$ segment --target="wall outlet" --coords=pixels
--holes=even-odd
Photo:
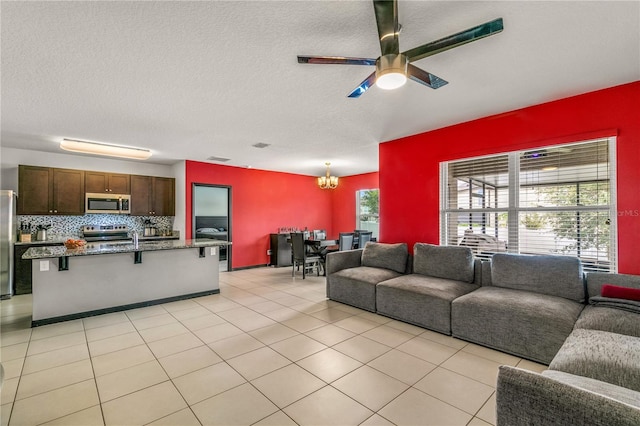
[[[47,260],[41,260],[40,263],[40,271],[49,271],[49,261]]]
[[[211,247],[210,253],[212,256],[216,255],[216,247]]]

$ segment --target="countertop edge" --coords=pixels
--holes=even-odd
[[[68,249],[63,246],[53,246],[31,247],[23,254],[22,259],[31,260],[66,257],[76,257],[109,254],[143,252],[163,250],[174,250],[194,248],[199,248],[231,245],[233,243],[225,241],[208,239],[186,240],[177,240],[152,241],[140,241],[137,247],[133,244],[119,244],[112,247],[98,248],[90,248]]]

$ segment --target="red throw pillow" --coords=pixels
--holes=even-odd
[[[640,301],[640,288],[631,288],[619,286],[608,284],[603,284],[601,290],[601,296],[604,297]]]

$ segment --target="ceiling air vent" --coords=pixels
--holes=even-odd
[[[222,162],[226,162],[230,160],[229,158],[219,157],[213,156],[211,156],[206,159],[210,161]]]
[[[256,148],[264,148],[270,146],[270,144],[262,143],[258,143],[251,145]]]

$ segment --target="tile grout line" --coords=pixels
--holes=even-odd
[[[85,342],[90,363],[93,375],[93,381],[98,399],[98,405],[100,408],[100,412],[102,419],[103,425],[106,425],[106,420],[103,408],[99,390],[97,384],[97,378],[93,361],[93,357],[91,353],[91,350],[89,346],[89,342],[87,334],[87,330],[84,323],[84,319],[83,318],[82,323],[85,338]]]

